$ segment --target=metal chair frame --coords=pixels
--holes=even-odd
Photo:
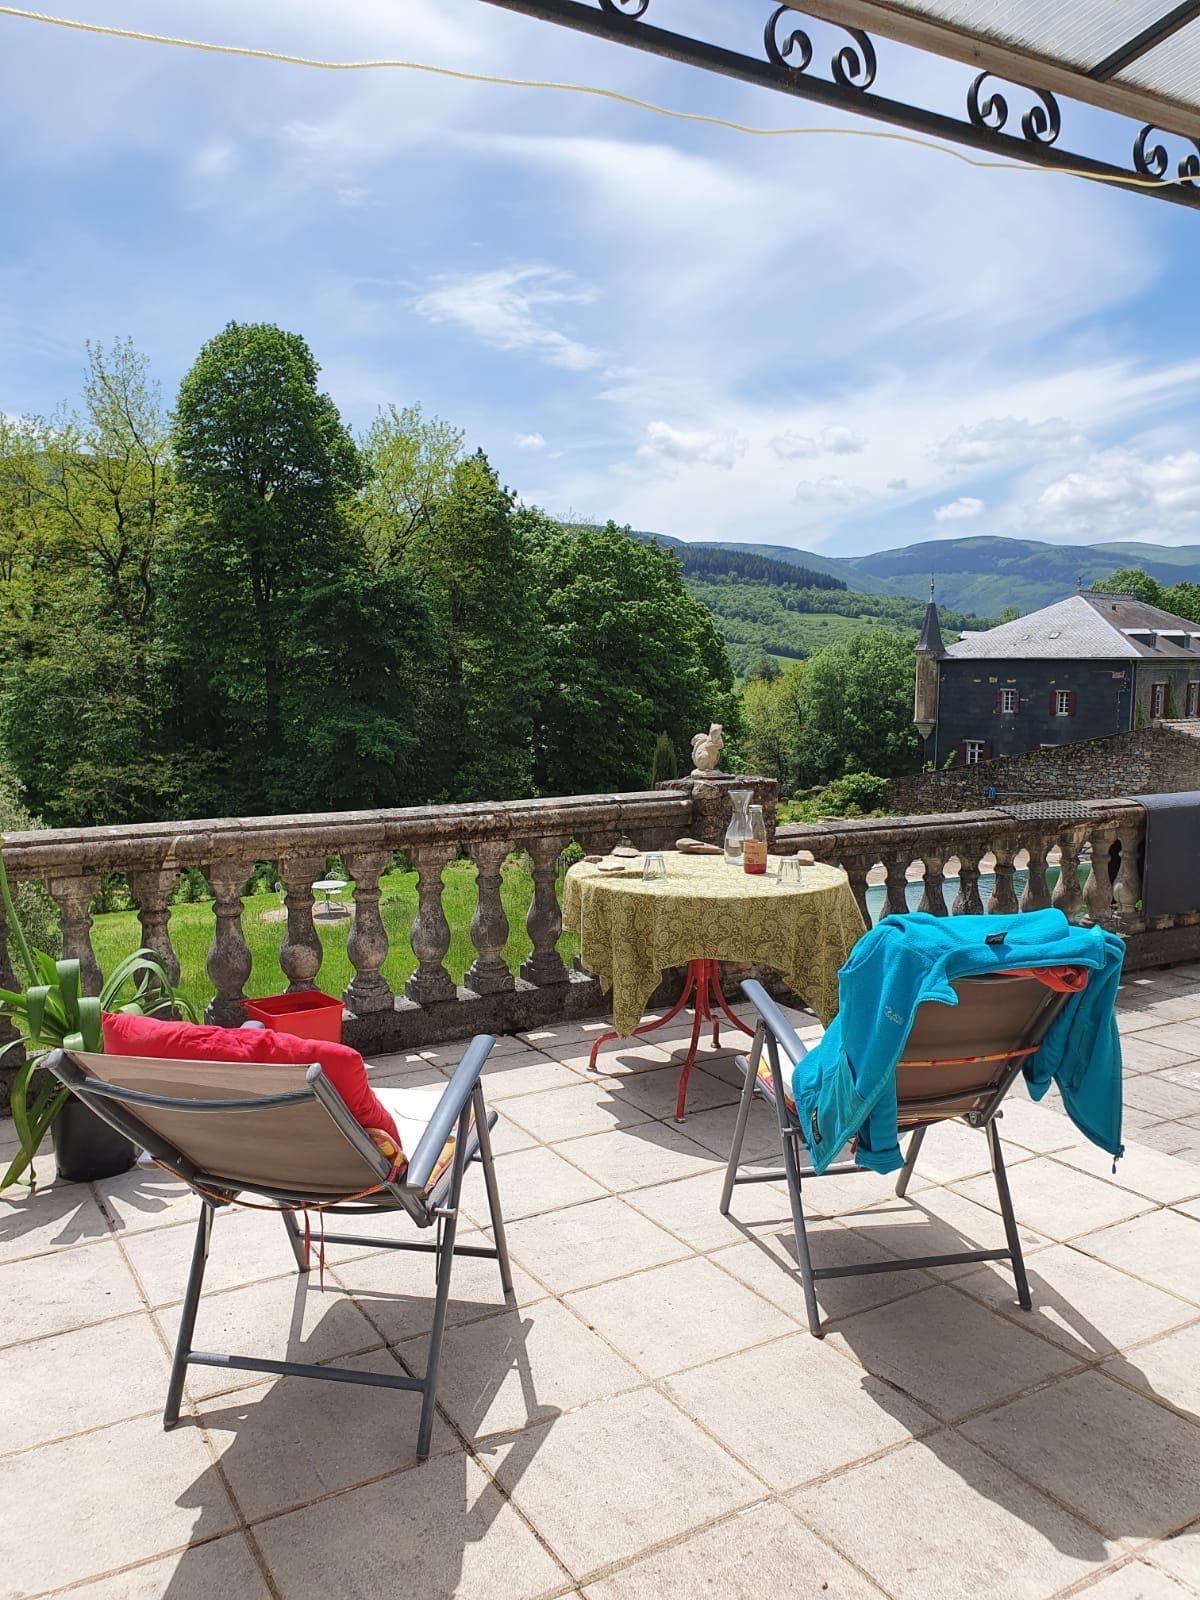
[[[145,1149],[152,1159],[187,1183],[202,1201],[162,1420],[167,1430],[177,1425],[187,1367],[208,1366],[420,1392],[422,1399],[417,1446],[418,1458],[429,1455],[453,1255],[497,1259],[504,1296],[512,1293],[512,1279],[490,1136],[496,1117],[485,1105],[480,1075],[495,1039],[479,1034],[470,1044],[442,1095],[401,1179],[393,1179],[391,1166],[350,1113],[318,1065],[307,1069],[305,1090],[233,1099],[188,1099],[151,1094],[102,1082],[82,1071],[68,1053],[54,1051],[45,1065],[97,1115]],[[435,1296],[426,1371],[422,1377],[368,1373],[354,1369],[195,1350],[192,1344],[216,1211],[248,1191],[279,1208],[300,1273],[310,1271],[309,1253],[293,1212],[311,1208],[330,1215],[357,1215],[404,1211],[419,1228],[436,1227],[435,1242],[324,1232],[325,1243],[430,1253],[435,1256]],[[185,1155],[138,1117],[138,1107],[184,1113],[226,1113],[242,1115],[315,1101],[378,1178],[378,1201],[354,1197],[339,1201],[324,1193],[230,1181],[196,1168]],[[493,1232],[494,1246],[456,1245],[460,1197],[466,1167],[476,1157],[482,1166]],[[450,1133],[457,1132],[453,1158],[430,1192],[424,1192]]]

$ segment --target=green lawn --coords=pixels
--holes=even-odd
[[[181,965],[180,993],[200,1012],[215,992],[204,968],[215,926],[212,903],[175,905],[170,914],[170,935]],[[244,900],[243,929],[254,963],[244,992],[251,998],[280,993],[287,987],[277,958],[287,923],[263,920],[263,913],[280,909],[281,897],[262,893]],[[381,878],[381,913],[391,946],[382,971],[395,992],[401,992],[406,978],[417,965],[408,941],[417,906],[416,872],[392,872]],[[472,862],[452,862],[443,873],[443,906],[452,934],[445,964],[456,982],[460,982],[475,956],[468,929],[476,904],[476,868]],[[532,948],[524,926],[532,894],[532,877],[519,860],[511,860],[503,866],[501,897],[511,928],[503,956],[514,974]],[[327,921],[318,916],[316,926],[323,948],[323,961],[315,981],[320,990],[339,996],[354,974],[345,950],[351,919]],[[92,945],[105,973],[140,943],[140,932],[136,912],[128,911],[96,915],[92,930]],[[564,933],[557,947],[568,965],[578,951],[578,936]]]

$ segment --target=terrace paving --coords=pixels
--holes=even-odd
[[[1129,978],[1119,999],[1128,1086],[1127,1154],[1117,1168],[1079,1137],[1056,1103],[1010,1096],[1002,1125],[1035,1304],[1023,1314],[1002,1268],[972,1265],[829,1282],[821,1289],[829,1337],[807,1335],[783,1186],[743,1187],[727,1220],[716,1204],[738,1088],[728,1039],[701,1055],[683,1127],[670,1121],[683,1028],[604,1051],[602,1076],[586,1074],[586,1053],[600,1019],[501,1042],[487,1069],[516,1284],[505,1307],[493,1262],[463,1259],[456,1265],[433,1455],[414,1462],[415,1396],[194,1368],[182,1426],[165,1435],[159,1417],[197,1203],[166,1175],[135,1173],[92,1187],[54,1183],[0,1209],[0,1600],[67,1594],[83,1600],[363,1600],[386,1595],[647,1600],[794,1595],[836,1600],[1083,1596],[1091,1600],[1180,1600],[1200,1596],[1200,966]],[[219,1215],[198,1342],[379,1370],[422,1369],[431,1285],[428,1259],[330,1247],[322,1284],[297,1274],[279,1221],[249,1210]],[[809,1185],[817,1262],[998,1244],[1001,1232],[982,1136],[956,1125],[930,1134],[907,1202],[868,1174]],[[442,1048],[376,1062],[379,1081],[424,1083],[446,1076],[458,1051]],[[473,1168],[464,1198],[470,1235],[487,1217],[480,1174]],[[748,1153],[769,1155],[772,1124],[757,1107]]]

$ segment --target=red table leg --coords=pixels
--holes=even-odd
[[[713,1045],[719,1044],[720,1012],[742,1032],[752,1036],[753,1030],[745,1025],[731,1009],[720,987],[718,962],[714,959],[699,959],[688,962],[686,981],[680,998],[663,1017],[637,1027],[632,1036],[640,1036],[651,1032],[671,1021],[692,1000],[694,1015],[690,1044],[681,1069],[675,1121],[684,1121],[687,1083],[696,1058],[701,1028],[705,1022],[711,1022]],[[597,1037],[591,1048],[588,1071],[597,1072],[597,1056],[601,1045],[621,1037],[614,1031],[609,1031]]]

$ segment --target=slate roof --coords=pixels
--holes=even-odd
[[[1200,664],[1200,625],[1131,598],[1094,591],[1078,594],[991,630],[968,635],[946,646],[945,655],[948,659],[1009,660],[1047,659],[1098,660],[1190,660]]]

